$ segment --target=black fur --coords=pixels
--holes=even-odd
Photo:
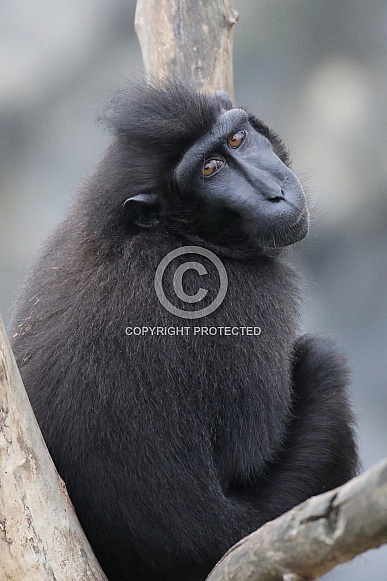
[[[14,315],[13,346],[25,385],[50,452],[65,483],[85,531],[110,581],[203,581],[218,559],[240,538],[309,497],[340,485],[355,474],[358,461],[346,392],[348,377],[344,359],[327,340],[311,336],[297,337],[300,297],[297,274],[281,259],[281,250],[260,248],[247,239],[227,212],[216,215],[194,196],[183,200],[172,174],[183,153],[214,126],[226,101],[199,94],[172,82],[163,86],[138,85],[121,93],[107,112],[107,120],[116,137],[94,175],[85,185],[65,220],[53,234],[27,283]],[[220,308],[202,320],[182,320],[165,310],[154,293],[154,275],[161,258],[188,241],[216,251],[224,263],[229,279],[228,291]],[[261,336],[199,336],[192,333],[179,336],[126,336],[125,328],[140,325],[165,327],[222,326],[260,326]],[[143,227],[129,221],[123,205],[127,198],[141,193],[161,195],[168,209],[159,223]],[[270,140],[274,151],[288,164],[288,154],[277,136],[259,121],[250,117],[252,125]],[[197,277],[186,275],[186,283],[192,294],[197,291]],[[208,283],[209,300],[216,290],[210,279]]]

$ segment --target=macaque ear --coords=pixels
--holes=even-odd
[[[231,99],[227,92],[226,92],[222,90],[217,90],[219,91],[215,91],[214,95],[221,104],[223,108],[223,109],[227,111],[233,109],[233,104]]]
[[[128,198],[124,203],[124,207],[125,213],[129,221],[138,226],[146,228],[157,225],[161,220],[161,201],[158,194],[141,194]]]

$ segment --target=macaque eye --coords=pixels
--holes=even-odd
[[[211,160],[206,160],[202,167],[201,168],[201,172],[203,176],[207,177],[211,176],[217,172],[224,164],[224,161],[219,159],[209,159]]]
[[[246,136],[246,132],[247,131],[241,130],[229,136],[228,141],[229,148],[236,149],[241,145],[244,140]]]

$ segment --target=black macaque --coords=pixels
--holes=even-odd
[[[16,307],[13,323],[13,346],[25,385],[48,447],[65,482],[85,532],[110,581],[203,581],[222,554],[239,539],[307,498],[338,486],[355,475],[358,465],[352,415],[347,396],[348,373],[344,358],[328,340],[315,336],[298,336],[300,294],[298,276],[284,260],[283,248],[304,239],[308,229],[308,214],[302,187],[290,168],[287,151],[278,136],[257,118],[233,106],[225,94],[203,95],[176,82],[135,83],[119,93],[105,112],[105,121],[115,136],[95,174],[86,182],[66,217],[48,241]],[[228,288],[221,306],[200,320],[173,314],[157,299],[154,276],[161,260],[171,251],[187,245],[210,250],[220,258],[227,272]],[[183,311],[196,311],[214,300],[220,283],[209,259],[199,253],[179,256],[174,268],[164,271],[165,294]],[[186,269],[180,272],[185,294],[173,293],[176,264]],[[205,266],[201,272],[188,259]]]

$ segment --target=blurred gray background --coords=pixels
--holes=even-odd
[[[353,395],[358,418],[361,454],[365,469],[387,454],[387,258],[387,2],[383,0],[286,0],[233,0],[240,17],[235,30],[234,68],[236,101],[253,111],[281,134],[292,152],[293,166],[312,199],[314,219],[309,237],[294,250],[293,261],[306,277],[309,296],[304,309],[304,329],[331,335],[350,356],[353,370]],[[61,218],[78,182],[92,170],[109,139],[95,124],[95,116],[114,90],[142,70],[140,48],[133,28],[135,0],[70,0],[0,1],[0,310],[7,324],[16,292],[43,239]],[[326,576],[325,580],[387,580],[387,547],[368,553]]]

